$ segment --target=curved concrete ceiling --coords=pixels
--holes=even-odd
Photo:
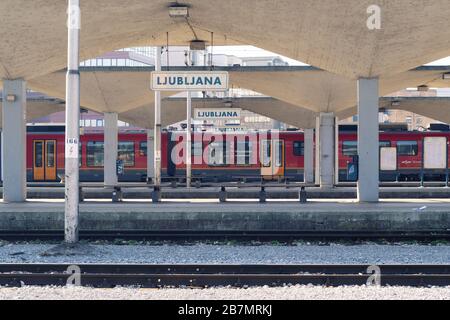
[[[32,120],[46,116],[56,112],[64,111],[65,105],[60,102],[56,100],[48,100],[27,100],[26,121],[31,122]],[[2,109],[3,107],[2,102],[0,102],[0,128],[2,125]]]
[[[355,81],[329,72],[309,67],[234,67],[232,68],[216,68],[220,70],[226,70],[230,72],[230,81],[232,86],[249,89],[313,112],[338,112],[357,105],[357,90]],[[149,88],[151,68],[84,68],[81,73],[81,106],[100,112],[113,112],[122,113],[146,105],[154,100],[154,95]],[[380,79],[380,95],[383,96],[408,87],[415,87],[419,85],[432,83],[437,86],[450,86],[450,80],[442,80],[442,74],[450,71],[450,67],[422,67],[416,69]],[[28,86],[32,89],[61,99],[65,99],[65,72],[60,71],[28,81]],[[174,92],[162,92],[163,97],[172,96]],[[205,68],[190,68],[194,70],[202,70]],[[189,70],[185,68],[178,68],[182,70]]]
[[[124,73],[109,71],[100,71],[98,72],[81,72],[80,91],[81,106],[97,112],[115,112],[119,113],[145,105],[150,101],[154,101],[154,93],[150,89],[150,74],[147,72],[128,72]],[[28,81],[27,85],[34,90],[59,99],[65,99],[65,72],[60,71]],[[162,98],[176,94],[173,92],[161,92]]]
[[[169,17],[167,7],[171,1],[163,0],[136,0],[132,1],[114,0],[85,0],[81,2],[82,18],[81,41],[81,55],[83,59],[94,57],[110,50],[139,45],[165,45],[168,31],[171,45],[184,44],[195,38],[209,41],[211,33],[214,33],[215,44],[239,43],[252,45],[290,57],[349,78],[383,76],[395,74],[450,55],[450,6],[448,0],[425,1],[421,0],[344,0],[338,1],[292,0],[275,1],[271,0],[187,0],[190,10],[189,26],[185,19],[178,20]],[[64,68],[66,64],[66,1],[30,0],[2,0],[0,7],[0,78],[21,78],[29,79]],[[369,30],[366,23],[369,16],[366,9],[374,4],[381,7],[381,30]]]
[[[276,99],[263,97],[247,98],[232,99],[233,107],[244,109],[270,118],[275,119],[299,128],[313,128],[315,125],[316,113],[306,109],[300,109],[297,107]],[[182,121],[186,119],[186,99],[180,98],[169,98],[162,100],[162,108],[161,121],[163,126],[167,126]],[[150,103],[144,106],[118,114],[121,120],[143,128],[153,128],[154,124],[154,104]],[[224,108],[224,100],[220,99],[196,99],[194,98],[192,102],[193,112],[195,108]]]
[[[384,97],[380,99],[379,107],[388,110],[401,110],[408,111],[437,120],[438,121],[450,124],[450,97]],[[336,114],[340,119],[345,119],[357,114],[357,107],[352,107],[341,111]]]

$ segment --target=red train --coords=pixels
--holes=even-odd
[[[304,133],[297,131],[285,132],[257,132],[246,134],[235,133],[227,134],[195,133],[192,138],[192,172],[194,177],[203,180],[233,180],[238,178],[259,179],[263,176],[267,178],[286,177],[293,181],[303,181],[304,151]],[[423,175],[429,180],[448,180],[450,131],[429,131],[421,132],[399,131],[380,131],[380,147],[389,148],[392,166],[380,172],[380,180],[385,181],[419,180]],[[27,175],[29,181],[59,181],[64,172],[64,126],[34,126],[28,128],[27,149]],[[124,174],[119,177],[119,181],[145,181],[147,161],[147,141],[145,132],[125,132],[119,134],[119,159],[124,161]],[[80,181],[103,181],[103,132],[80,135]],[[183,146],[184,132],[164,132],[162,136],[162,171],[163,179],[176,177],[183,179],[185,174],[184,153]],[[353,181],[357,179],[354,170],[357,159],[357,140],[356,127],[344,127],[340,130],[338,151],[339,155],[339,181]],[[445,143],[445,156],[444,167],[425,169],[423,164],[431,155],[426,155],[425,140],[436,137]],[[435,149],[427,147],[429,151],[435,153]]]

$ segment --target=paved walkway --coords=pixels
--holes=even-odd
[[[295,202],[253,203],[245,202],[223,203],[202,203],[176,202],[156,204],[149,202],[136,203],[132,202],[117,203],[93,202],[80,204],[80,228],[86,230],[156,230],[223,231],[265,231],[269,230],[290,231],[311,231],[315,230],[332,231],[364,231],[427,230],[446,231],[450,230],[450,200],[442,201],[432,200],[425,202],[420,201],[408,202],[383,202],[375,204],[363,204],[344,202],[313,202],[306,204]],[[61,230],[64,225],[64,203],[58,202],[51,203],[30,201],[25,203],[13,204],[0,203],[0,230]]]

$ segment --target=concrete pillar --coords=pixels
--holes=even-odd
[[[161,91],[155,91],[155,105],[154,128],[154,151],[153,155],[154,159],[154,186],[158,188],[161,184],[161,127],[162,129],[161,120]],[[161,71],[161,47],[155,47],[155,71]]]
[[[147,130],[147,182],[150,182],[154,180],[154,151],[154,130]]]
[[[379,111],[378,107],[379,97],[378,78],[359,78],[357,87],[358,93],[358,145],[359,165],[358,198],[358,202],[378,202],[379,198],[379,120],[378,115]]]
[[[104,129],[104,183],[105,187],[110,186],[116,186],[118,183],[117,169],[118,147],[118,113],[104,113],[105,126]]]
[[[329,189],[334,187],[335,163],[335,118],[333,113],[320,113],[320,136],[319,140],[320,160],[320,187],[323,189]]]
[[[79,0],[68,0],[68,21],[67,25],[68,29],[68,39],[67,54],[68,58],[66,80],[66,118],[65,151],[65,241],[68,243],[78,243],[79,235],[79,138],[80,106],[80,84],[79,61],[79,50],[80,34],[81,16]]]
[[[305,129],[304,132],[304,183],[307,184],[313,184],[314,182],[314,129]]]
[[[334,157],[335,161],[335,170],[334,181],[336,187],[339,183],[339,118],[337,117],[335,117],[335,141],[334,145],[335,155]]]
[[[316,185],[320,185],[320,135],[320,116],[316,117],[315,139],[315,183]]]
[[[7,80],[3,79],[3,102],[2,117],[3,139],[2,147],[3,165],[3,198],[5,202],[24,202],[26,199],[26,82],[23,80]]]

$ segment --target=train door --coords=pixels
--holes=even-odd
[[[285,149],[284,140],[275,139],[277,140],[261,140],[261,175],[266,179],[272,179],[275,177],[284,176],[285,172]]]
[[[33,177],[34,181],[52,181],[56,180],[57,175],[56,160],[56,140],[33,140]]]

